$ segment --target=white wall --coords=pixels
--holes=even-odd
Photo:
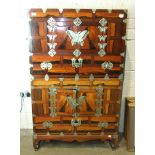
[[[20,48],[19,46],[16,52],[15,50],[17,57],[20,57],[20,62],[21,60],[19,71],[20,69],[20,73],[17,80],[20,87],[19,92],[20,94],[20,91],[29,90],[30,92],[30,83],[29,66],[30,68],[29,61],[29,56],[30,54],[28,48],[28,41],[26,40],[29,31],[27,21],[28,23],[27,16],[27,12],[28,8],[60,8],[58,9],[67,8],[74,8],[101,9],[127,9],[128,11],[127,42],[127,52],[126,57],[125,74],[125,78],[123,92],[123,96],[121,110],[120,128],[120,132],[123,132],[124,112],[124,97],[130,96],[134,96],[135,94],[135,90],[134,86],[135,84],[134,80],[135,70],[134,63],[135,65],[135,59],[134,50],[135,46],[134,35],[134,29],[135,29],[134,25],[135,21],[134,8],[134,0],[109,0],[111,1],[103,0],[98,0],[94,2],[94,0],[69,0],[65,1],[63,0],[59,0],[51,2],[52,1],[46,1],[38,0],[37,2],[33,0],[31,3],[27,2],[23,2],[20,7],[16,10],[18,14],[18,19],[19,19],[17,24],[19,28],[18,30],[17,41],[18,46],[20,41]],[[23,107],[23,109],[20,116],[20,127],[23,128],[32,128],[31,102],[30,98],[27,98]],[[20,99],[17,99],[17,103],[19,104],[19,109],[20,107]]]

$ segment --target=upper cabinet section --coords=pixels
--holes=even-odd
[[[77,48],[84,51],[82,53],[89,55],[89,52],[92,54],[98,53],[101,49],[101,55],[104,51],[108,54],[112,54],[117,55],[125,51],[125,46],[126,24],[126,20],[127,16],[126,11],[122,10],[97,10],[83,9],[79,10],[71,9],[66,9],[62,10],[62,12],[57,9],[47,9],[45,13],[40,9],[31,9],[29,13],[30,19],[31,17],[30,26],[31,34],[32,38],[31,43],[32,45],[30,51],[34,53],[48,53],[51,48],[55,50],[67,50],[68,54],[71,49],[71,51]],[[54,43],[56,44],[51,44],[51,42]]]

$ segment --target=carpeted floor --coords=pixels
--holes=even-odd
[[[114,151],[112,151],[110,146],[109,143],[106,142],[104,143],[100,141],[90,141],[81,143],[75,142],[70,143],[66,142],[58,141],[45,142],[41,142],[41,146],[39,150],[35,152],[32,146],[32,138],[31,133],[27,134],[26,132],[21,132],[20,141],[20,155],[133,155],[136,153],[132,152],[128,152],[126,149],[126,142],[123,138],[121,141],[118,148]]]

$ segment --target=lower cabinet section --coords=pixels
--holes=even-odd
[[[73,141],[78,141],[80,142],[90,140],[94,140],[109,141],[113,149],[117,146],[118,138],[118,127],[119,113],[120,101],[119,99],[121,94],[120,81],[116,80],[110,82],[96,79],[96,83],[90,83],[85,80],[85,84],[83,81],[77,85],[71,80],[61,85],[55,81],[42,82],[33,81],[32,86],[32,101],[33,123],[33,129],[34,133],[33,138],[35,151],[39,148],[40,141],[53,140],[59,140],[72,142]]]

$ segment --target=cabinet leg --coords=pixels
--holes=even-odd
[[[33,147],[36,152],[40,147],[40,141],[36,140],[34,140],[33,143]]]
[[[116,150],[117,146],[118,148],[118,139],[113,139],[109,141],[109,143],[113,151]]]

